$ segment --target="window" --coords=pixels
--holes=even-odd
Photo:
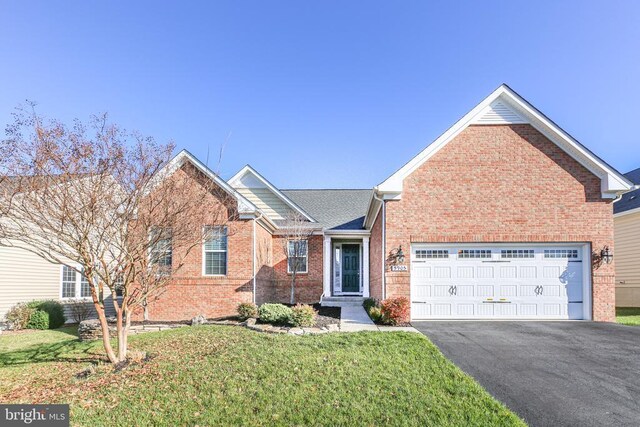
[[[204,272],[205,275],[227,275],[227,227],[221,226],[216,227],[205,227],[205,242],[203,246]]]
[[[62,279],[62,298],[75,298],[76,294],[76,270],[72,268],[67,266],[63,266]]]
[[[170,273],[172,265],[172,245],[171,230],[165,230],[153,229],[150,234],[151,245],[149,254],[150,258],[150,264],[158,269],[159,272]]]
[[[307,273],[308,243],[306,240],[295,240],[288,242],[288,273],[296,272],[297,273]]]
[[[492,252],[491,254],[491,250],[483,250],[477,249],[475,250],[459,250],[458,253],[458,258],[491,258]]]
[[[114,286],[115,288],[117,298],[118,297],[122,297],[123,295],[123,290],[124,282],[123,277],[122,275],[118,275],[115,280]]]
[[[83,274],[79,274],[74,268],[64,265],[62,268],[61,298],[87,298],[91,297],[90,283]]]
[[[449,257],[449,250],[415,250],[415,259],[444,259]]]
[[[578,259],[578,250],[572,249],[554,249],[552,250],[544,250],[544,258],[573,258]]]
[[[510,249],[506,250],[501,250],[501,258],[534,258],[534,250],[524,249]]]

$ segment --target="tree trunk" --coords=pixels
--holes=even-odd
[[[94,306],[98,315],[98,318],[100,322],[102,331],[103,344],[108,358],[110,362],[114,364],[119,362],[112,347],[110,340],[110,334],[109,328],[104,309],[100,303],[94,300]]]
[[[292,272],[291,287],[290,304],[295,304],[295,284],[296,276],[295,271],[293,274]]]
[[[126,360],[126,354],[127,350],[126,346],[127,344],[125,327],[124,329],[123,324],[123,309],[119,309],[117,312],[117,330],[118,352],[118,361],[120,362]]]

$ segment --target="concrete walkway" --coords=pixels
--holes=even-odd
[[[341,308],[340,331],[345,332],[372,331],[397,331],[418,332],[414,327],[409,327],[377,326],[370,318],[362,306],[358,305],[356,306],[345,306]]]

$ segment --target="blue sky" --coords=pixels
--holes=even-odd
[[[504,81],[593,151],[622,172],[640,167],[639,105],[640,93],[640,1],[469,2],[385,1],[282,1],[176,2],[6,1],[0,2],[0,123],[8,123],[14,107],[26,99],[37,101],[40,113],[67,121],[77,117],[85,119],[92,113],[108,112],[113,121],[165,141],[171,139],[203,160],[207,159],[226,179],[248,162],[280,188],[369,188],[385,179]],[[219,168],[216,160],[222,144],[226,146]]]

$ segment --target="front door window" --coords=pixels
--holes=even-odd
[[[348,293],[355,292],[353,293],[360,292],[360,247],[356,244],[342,244],[342,292]]]

